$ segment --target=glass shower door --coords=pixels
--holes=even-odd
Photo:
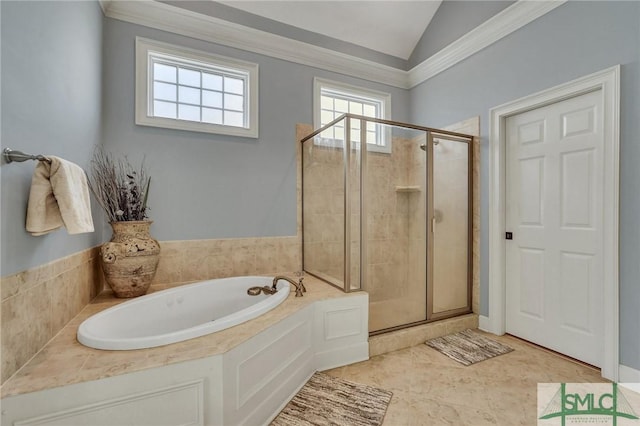
[[[432,253],[430,270],[429,305],[429,319],[437,319],[470,311],[471,305],[470,285],[471,281],[471,248],[472,223],[470,214],[471,198],[471,162],[470,140],[431,133],[433,154],[431,199],[433,208],[431,212],[431,234],[430,249]]]
[[[367,121],[367,139],[365,160],[363,164],[363,213],[364,231],[363,258],[364,288],[370,296],[369,331],[373,333],[427,320],[426,250],[426,151],[420,147],[426,144],[426,132]]]

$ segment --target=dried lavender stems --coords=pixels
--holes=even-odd
[[[147,202],[150,180],[147,176],[143,161],[136,171],[126,157],[116,159],[109,153],[105,152],[101,149],[97,149],[94,153],[91,163],[91,172],[88,178],[89,186],[96,199],[106,213],[109,222],[144,220],[147,216]]]

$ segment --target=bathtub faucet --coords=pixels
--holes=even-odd
[[[298,282],[292,279],[285,276],[276,276],[273,280],[272,287],[271,287],[273,291],[277,291],[276,287],[277,283],[280,279],[287,281],[293,285],[296,289],[295,297],[302,297],[304,292],[306,292],[306,289],[303,283],[303,277],[299,278]]]

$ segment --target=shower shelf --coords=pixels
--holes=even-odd
[[[396,192],[405,193],[412,193],[419,192],[421,191],[421,187],[417,185],[410,186],[404,185],[406,186],[396,186],[395,189]]]

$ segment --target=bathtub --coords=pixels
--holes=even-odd
[[[277,285],[278,291],[272,295],[261,294],[253,296],[247,294],[247,288],[258,286],[271,286],[273,278],[253,276],[209,280],[165,290],[137,298],[120,304],[95,314],[83,322],[78,329],[77,336],[79,343],[89,347],[106,350],[129,350],[156,347],[198,337],[225,329],[255,318],[276,307],[287,298],[290,290],[288,281],[280,280]]]

